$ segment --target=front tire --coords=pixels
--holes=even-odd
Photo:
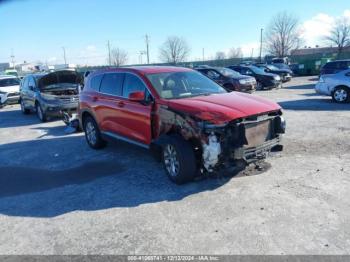
[[[169,179],[173,182],[177,184],[183,184],[192,181],[196,175],[197,171],[196,159],[194,151],[191,144],[178,135],[173,135],[168,137],[166,141],[163,145],[162,156],[162,161],[166,172]]]
[[[84,121],[84,126],[83,124],[85,135],[86,140],[89,146],[94,149],[100,149],[106,146],[106,141],[102,139],[101,133],[96,122],[91,116],[87,116]]]
[[[38,103],[36,103],[36,112],[38,117],[41,122],[46,122],[47,120],[46,114],[43,110],[40,104]]]
[[[333,101],[337,102],[338,103],[346,103],[350,102],[350,89],[348,87],[344,86],[339,86],[341,87],[336,87],[333,93],[332,92],[332,97]]]

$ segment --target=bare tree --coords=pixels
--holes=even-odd
[[[218,60],[222,60],[226,58],[226,56],[224,52],[220,51],[218,51],[217,53],[216,51],[215,59]]]
[[[111,51],[111,61],[112,65],[113,65],[118,67],[127,63],[128,59],[128,54],[125,50],[118,48],[113,48]]]
[[[276,15],[271,21],[266,31],[265,36],[265,47],[267,51],[271,54],[276,56],[283,57],[289,54],[291,50],[299,48],[301,44],[301,33],[299,29],[299,22],[297,18],[292,15],[285,12],[281,12]]]
[[[243,56],[241,48],[231,48],[228,53],[228,58],[241,58]]]
[[[167,39],[160,48],[159,52],[161,52],[159,56],[161,60],[168,63],[177,64],[177,63],[185,61],[190,52],[190,49],[186,41],[182,38],[176,36],[172,36],[167,38]]]
[[[338,56],[342,53],[344,48],[350,46],[350,20],[345,18],[340,18],[342,19],[337,20],[331,31],[329,36],[326,37],[326,41],[332,45],[336,45],[338,49]]]

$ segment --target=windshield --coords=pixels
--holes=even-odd
[[[279,64],[274,64],[274,66],[280,69],[290,69],[289,66],[283,63],[277,63]]]
[[[0,87],[4,87],[11,86],[19,85],[20,83],[19,79],[15,78],[6,78],[4,79],[0,79]]]
[[[248,67],[256,74],[266,74],[264,70],[264,69],[254,66],[250,66],[252,67]]]
[[[271,70],[279,70],[279,68],[275,67],[277,66],[271,65],[266,65],[267,68]]]
[[[222,93],[226,93],[227,91],[213,81],[208,78],[197,72],[189,71],[191,72],[172,72],[152,74],[148,74],[147,77],[150,81],[158,93],[161,98],[168,99],[175,99],[205,95],[215,94]]]
[[[233,70],[226,68],[216,68],[221,74],[227,77],[239,77],[240,75],[239,73]]]

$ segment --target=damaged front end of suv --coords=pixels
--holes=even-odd
[[[225,113],[207,108],[202,111],[192,111],[187,108],[181,108],[176,101],[167,105],[161,105],[158,109],[158,118],[154,127],[155,136],[159,136],[158,143],[163,144],[163,138],[172,135],[180,136],[191,144],[196,156],[197,170],[197,174],[207,174],[222,170],[233,170],[239,166],[255,163],[264,159],[273,151],[280,151],[284,148],[281,144],[282,134],[285,134],[286,123],[282,115],[281,108],[277,107],[265,112],[260,112],[256,114],[240,114],[234,117]],[[196,100],[196,106],[204,102]],[[185,103],[192,103],[188,99]]]

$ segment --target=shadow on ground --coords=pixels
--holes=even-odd
[[[305,85],[295,85],[287,86],[283,86],[283,89],[297,90],[302,89],[313,89],[315,88],[315,84],[309,84]]]
[[[25,115],[22,113],[20,109],[6,110],[5,111],[0,109],[0,128],[4,128],[17,127],[33,125],[41,123],[36,114],[32,112],[32,113]],[[48,122],[59,121],[57,120],[61,121],[59,117],[54,117],[49,119],[48,118]]]
[[[145,204],[166,201],[178,201],[188,196],[202,192],[215,189],[227,183],[230,179],[222,177],[202,180],[180,186],[176,185],[169,181],[164,172],[161,164],[154,159],[148,151],[120,142],[111,145],[101,151],[95,151],[87,148],[81,136],[73,136],[62,138],[45,139],[0,145],[0,196],[0,213],[5,215],[14,216],[39,217],[52,217],[76,211],[91,211],[115,208],[133,207]],[[50,166],[51,163],[58,163],[65,167],[76,167],[59,169],[42,168],[42,166]],[[7,164],[5,157],[10,158],[17,158],[21,166]],[[59,156],[54,158],[55,152]],[[30,148],[34,149],[31,154]]]
[[[350,104],[341,104],[333,102],[329,97],[324,97],[326,98],[312,98],[308,99],[296,100],[277,102],[283,109],[292,110],[300,110],[321,111],[328,111],[333,110],[340,111],[344,110],[345,111],[349,111],[350,109]]]
[[[13,109],[15,110],[8,111],[4,111],[0,110],[0,128],[18,127],[23,126],[31,125],[40,123],[39,122],[39,121],[35,114],[23,115],[20,109]]]

